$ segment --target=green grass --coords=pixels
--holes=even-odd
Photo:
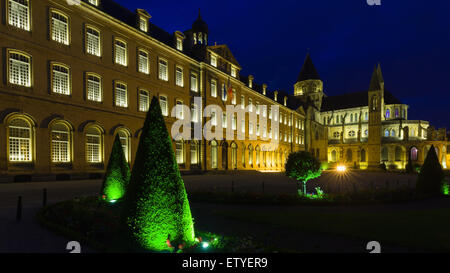
[[[271,211],[262,212],[246,211],[235,212],[225,211],[218,212],[219,216],[227,217],[236,220],[303,230],[308,231],[338,235],[377,241],[388,244],[409,247],[413,250],[424,251],[450,251],[450,208],[443,208],[441,209],[427,209],[412,211],[401,211],[395,212],[385,211],[381,212],[357,211],[345,211],[321,212],[305,209],[300,212],[288,212],[282,213]]]

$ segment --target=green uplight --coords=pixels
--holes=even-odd
[[[209,243],[207,242],[203,242],[202,245],[203,248],[208,248],[209,247]]]
[[[450,195],[450,185],[448,184],[444,184],[443,187],[443,194],[446,195]]]

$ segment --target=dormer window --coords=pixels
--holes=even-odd
[[[232,66],[231,69],[231,75],[232,77],[236,77],[237,76],[237,72],[236,68]]]
[[[147,32],[148,30],[148,24],[147,20],[143,17],[140,17],[139,22],[139,29],[144,32]]]
[[[217,57],[213,55],[211,55],[211,65],[215,67],[217,67]]]
[[[176,41],[176,46],[177,50],[182,51],[183,51],[183,42],[181,38],[177,38]]]
[[[98,6],[99,2],[98,4],[99,0],[88,0],[89,3],[95,6]]]

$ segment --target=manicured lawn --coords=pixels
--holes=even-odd
[[[351,209],[335,210],[336,211],[325,210],[321,211],[305,208],[300,211],[296,212],[289,211],[285,212],[273,211],[218,211],[219,216],[226,217],[236,220],[264,224],[268,227],[278,226],[308,231],[353,237],[377,241],[411,248],[420,251],[450,251],[450,208],[433,209],[388,211],[390,210],[378,211],[371,210],[365,211],[360,209],[356,211]]]

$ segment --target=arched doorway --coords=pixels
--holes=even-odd
[[[222,145],[222,167],[224,170],[228,170],[228,145],[225,141]]]

